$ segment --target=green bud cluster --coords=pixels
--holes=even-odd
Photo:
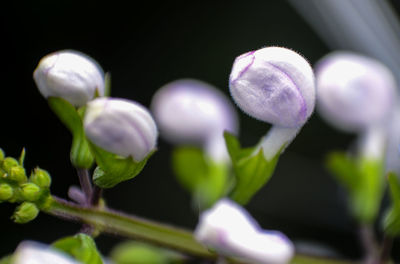
[[[48,205],[51,198],[50,192],[51,178],[48,172],[39,168],[34,169],[28,179],[23,163],[25,155],[25,151],[23,151],[19,160],[11,157],[6,157],[3,150],[0,149],[0,202],[8,202],[21,204],[16,209],[12,217],[13,220],[17,223],[26,223],[36,218],[40,210],[45,208]]]

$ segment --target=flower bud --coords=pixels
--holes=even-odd
[[[93,59],[82,53],[71,50],[64,50],[62,51],[54,52],[42,58],[34,73],[34,79],[41,93],[45,98],[50,97],[59,97],[64,99],[73,105],[78,107],[86,104],[86,102],[92,99],[97,95],[102,96],[104,95],[104,81],[103,72],[100,66]]]
[[[17,207],[12,217],[15,223],[19,223],[21,224],[29,222],[36,218],[39,212],[39,210],[35,204],[30,202],[23,202],[22,204]]]
[[[229,200],[223,199],[214,205],[214,207],[206,211],[201,214],[199,223],[196,228],[195,233],[196,239],[207,246],[218,251],[219,253],[244,259],[246,262],[272,264],[288,263],[294,254],[294,247],[287,237],[281,233],[276,231],[268,231],[262,230],[256,222],[243,208]]]
[[[320,114],[328,121],[339,128],[348,131],[362,131],[374,124],[380,123],[386,120],[393,106],[396,85],[395,79],[389,69],[379,62],[373,59],[354,53],[340,51],[342,52],[334,52],[326,56],[319,61],[316,66],[316,75],[318,94],[318,109]]]
[[[0,201],[4,201],[8,200],[12,197],[14,193],[13,189],[10,185],[3,183],[1,184],[0,185]]]
[[[39,168],[35,168],[30,177],[30,181],[35,184],[41,188],[49,188],[51,184],[51,177],[49,173],[45,170]]]
[[[74,260],[70,257],[60,251],[58,251],[49,246],[37,242],[29,241],[24,241],[18,246],[15,252],[12,260],[13,260],[12,264],[56,264],[54,263],[61,264],[78,264],[78,262]]]
[[[15,166],[10,169],[8,175],[8,179],[9,179],[16,182],[20,184],[24,183],[28,180],[27,179],[26,173],[24,168],[20,166]]]
[[[11,157],[8,157],[4,159],[2,165],[3,169],[8,173],[10,172],[11,168],[19,166],[19,162],[15,159]]]
[[[24,199],[28,201],[35,201],[39,199],[40,195],[40,187],[33,183],[26,183],[21,186],[21,194]]]
[[[84,119],[84,125],[85,133],[90,142],[108,152],[124,157],[132,157],[134,161],[138,162],[143,160],[147,156],[155,149],[157,137],[157,127],[150,113],[142,106],[136,102],[120,99],[99,98],[90,102],[87,107]]]
[[[203,145],[208,149],[209,154],[217,159],[226,152],[223,137],[223,131],[226,130],[232,133],[236,134],[238,129],[237,115],[232,105],[222,92],[210,85],[200,81],[189,79],[182,79],[167,84],[158,90],[152,100],[151,108],[160,129],[160,134],[168,140],[174,143],[187,143]]]
[[[257,119],[282,127],[296,128],[303,125],[309,117],[313,111],[315,102],[315,92],[313,71],[308,62],[301,56],[295,52],[286,48],[274,47],[268,47],[246,53],[236,58],[230,76],[229,84],[231,94],[236,103],[244,112]]]

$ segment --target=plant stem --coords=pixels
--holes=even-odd
[[[370,225],[362,224],[359,228],[360,241],[362,245],[364,252],[364,262],[362,263],[369,264],[378,264],[379,262],[379,256],[375,237],[372,226]]]
[[[195,240],[191,232],[183,229],[161,224],[133,216],[129,216],[123,213],[104,208],[92,207],[84,207],[74,204],[53,196],[53,201],[50,206],[46,211],[46,213],[65,219],[79,222],[83,222],[94,227],[102,232],[146,241],[156,244],[188,253],[199,257],[215,259],[216,255],[210,252]]]
[[[87,169],[77,168],[76,168],[82,190],[84,193],[86,197],[86,201],[88,205],[90,201],[90,197],[92,196],[92,185],[90,179],[89,173]]]
[[[195,240],[191,231],[187,230],[129,215],[106,208],[96,207],[87,207],[70,202],[64,200],[52,195],[53,201],[49,207],[45,212],[49,214],[63,219],[81,222],[94,227],[104,233],[112,234],[133,239],[145,241],[192,255],[201,258],[215,261],[219,256],[209,251],[203,246]],[[321,258],[310,256],[296,255],[291,262],[293,264],[354,264],[358,262]],[[227,259],[228,263],[246,263],[232,259]]]
[[[380,258],[380,264],[384,264],[388,262],[390,259],[390,254],[393,242],[393,238],[389,236],[385,235],[383,239],[382,246],[382,248]]]
[[[94,185],[90,199],[90,205],[95,206],[97,206],[98,205],[102,195],[103,189],[96,185]]]

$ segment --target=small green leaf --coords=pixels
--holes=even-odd
[[[266,184],[272,175],[280,155],[281,151],[270,160],[268,160],[264,157],[262,148],[256,154],[255,152],[256,148],[241,148],[239,141],[232,135],[226,132],[225,131],[224,135],[228,151],[230,155],[234,169],[236,182],[230,195],[231,198],[240,204],[247,204],[253,196]]]
[[[96,245],[94,241],[90,236],[83,234],[79,234],[69,237],[63,238],[53,243],[52,246],[72,256],[76,259],[85,264],[103,264],[100,254],[97,249]]]
[[[388,174],[388,181],[391,199],[392,203],[391,207],[387,210],[383,219],[383,226],[385,233],[393,237],[400,235],[400,185],[398,177],[394,172]]]
[[[106,151],[98,147],[91,143],[91,150],[95,157],[96,161],[98,165],[93,176],[93,180],[95,184],[102,188],[109,188],[113,187],[119,183],[133,178],[139,174],[142,170],[150,157],[154,152],[154,151],[149,154],[146,158],[139,162],[135,162],[132,157],[125,158],[112,153]]]
[[[228,173],[226,164],[219,164],[206,157],[204,153],[201,149],[194,147],[180,147],[175,149],[174,150],[172,156],[173,169],[178,181],[182,186],[192,194],[195,200],[199,203],[201,208],[208,208],[226,193],[227,186]]]

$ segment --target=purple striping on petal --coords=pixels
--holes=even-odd
[[[301,100],[301,104],[300,115],[303,120],[306,119],[307,113],[307,106],[304,98],[298,86],[289,74],[282,69],[282,68],[270,62],[267,62],[268,64],[279,71],[287,77],[292,83],[296,89],[299,93]]]
[[[235,83],[251,66],[254,62],[255,60],[255,56],[252,55],[257,51],[251,51],[238,57],[235,61],[241,59],[246,58],[244,57],[252,56],[252,60],[251,61],[245,68],[240,71],[237,77],[233,80],[231,80],[231,83]]]
[[[57,53],[56,58],[52,64],[53,65],[51,65],[45,69],[44,70],[44,75],[47,76],[49,72],[56,64],[59,59],[60,55],[58,54]]]

